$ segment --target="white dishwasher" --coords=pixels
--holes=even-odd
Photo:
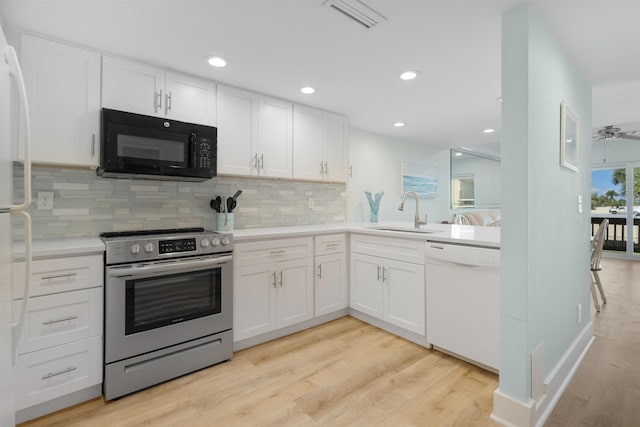
[[[499,370],[500,333],[500,249],[427,241],[426,246],[426,322],[427,340],[436,347],[463,357],[495,370]]]

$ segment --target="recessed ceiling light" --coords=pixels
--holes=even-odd
[[[411,80],[416,78],[418,73],[417,71],[406,71],[400,75],[400,78],[404,80]]]
[[[396,127],[401,127],[405,126],[405,123],[403,122],[397,122],[392,125]]]
[[[313,94],[315,91],[314,87],[306,86],[300,89],[301,92],[305,94]]]
[[[461,152],[457,152],[456,151],[455,156],[462,156],[462,153]]]
[[[224,67],[228,64],[227,63],[224,59],[216,56],[212,56],[207,59],[207,61],[211,66],[221,68],[219,67]]]
[[[486,128],[488,129],[483,130],[483,133],[487,134],[495,132],[495,130],[491,128]]]

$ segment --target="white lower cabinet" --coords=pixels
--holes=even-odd
[[[352,253],[351,257],[350,304],[351,308],[368,315],[422,336],[426,333],[425,322],[426,318],[425,303],[425,270],[424,263],[412,263],[380,256],[378,254],[387,252],[389,247],[400,247],[410,251],[415,247],[419,252],[415,254],[414,259],[424,259],[424,249],[420,249],[418,242],[366,236],[353,236],[351,246],[368,253]]]
[[[234,341],[238,341],[311,319],[314,315],[314,304],[312,238],[286,239],[265,242],[257,242],[239,243],[235,245],[234,296]]]
[[[28,301],[24,323],[17,347],[16,374],[16,411],[26,410],[25,415],[20,415],[23,421],[34,417],[31,413],[41,415],[61,407],[50,409],[50,401],[101,384],[102,378],[103,282],[103,263],[101,254],[33,260],[32,266],[31,285],[32,293]],[[14,296],[21,297],[24,287],[24,262],[17,262],[13,264]],[[15,321],[17,321],[24,306],[22,297],[13,301]],[[33,411],[35,406],[43,403],[49,409]]]
[[[331,313],[347,307],[349,302],[347,275],[347,264],[345,252],[345,247],[346,239],[344,234],[333,234],[329,235],[315,236],[315,316],[319,316]]]
[[[89,387],[102,382],[102,340],[99,336],[18,356],[16,370],[16,409],[21,410]]]
[[[344,253],[337,253],[328,255],[316,256],[315,309],[315,315],[319,316],[333,312],[348,306],[348,293],[346,277],[346,261]]]

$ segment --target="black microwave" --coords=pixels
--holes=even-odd
[[[188,123],[103,108],[101,118],[101,162],[96,174],[103,177],[191,181],[203,181],[216,176],[217,145],[217,131],[216,127]]]

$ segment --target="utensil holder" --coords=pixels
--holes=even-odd
[[[234,213],[220,212],[222,213],[216,213],[216,231],[233,231],[234,227]]]

